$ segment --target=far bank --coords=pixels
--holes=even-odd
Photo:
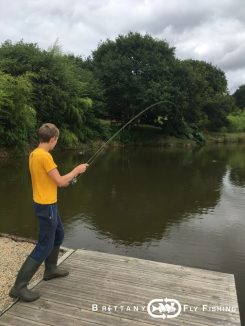
[[[123,131],[120,136],[108,144],[108,146],[113,147],[141,146],[154,147],[186,147],[205,146],[211,144],[241,144],[245,143],[245,133],[210,132],[203,133],[204,142],[200,142],[195,140],[184,137],[176,137],[163,134],[158,128],[137,128],[129,131]],[[60,143],[57,147],[57,150],[75,150],[82,154],[95,151],[106,144],[107,140],[98,139],[98,140],[89,141],[84,143],[81,143],[76,146],[64,146]],[[29,145],[24,148],[0,148],[0,161],[11,157],[19,157],[28,155],[35,145]]]

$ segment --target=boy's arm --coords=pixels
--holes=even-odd
[[[53,180],[57,185],[59,187],[65,187],[69,186],[70,182],[72,179],[80,174],[85,172],[88,166],[88,164],[81,164],[76,167],[70,172],[65,175],[61,176],[57,168],[53,169],[52,170],[48,172],[48,174]]]

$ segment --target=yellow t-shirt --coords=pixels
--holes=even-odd
[[[41,148],[37,148],[30,153],[29,160],[29,167],[31,175],[33,195],[33,199],[35,203],[42,204],[52,204],[57,202],[57,185],[48,174],[52,169],[57,168],[57,166],[54,161],[52,155],[48,152]]]

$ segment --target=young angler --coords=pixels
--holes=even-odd
[[[18,298],[24,301],[30,302],[38,299],[41,296],[37,293],[28,289],[27,285],[44,260],[45,262],[45,270],[43,279],[46,281],[54,278],[67,276],[70,272],[60,269],[57,265],[59,250],[64,238],[64,231],[57,207],[57,187],[67,187],[73,178],[86,171],[88,164],[81,164],[75,167],[72,171],[65,175],[61,176],[53,159],[49,152],[54,148],[57,143],[59,135],[59,130],[54,124],[48,123],[44,123],[40,128],[38,133],[40,142],[38,147],[29,155],[29,167],[31,176],[32,184],[34,207],[35,213],[38,218],[39,224],[39,232],[37,244],[25,261],[19,271],[14,285],[10,291],[9,295],[13,298]]]

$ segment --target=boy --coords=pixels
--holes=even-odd
[[[67,174],[62,176],[59,173],[57,166],[53,160],[52,156],[49,152],[54,148],[58,140],[59,134],[58,128],[54,124],[48,123],[44,123],[40,128],[38,133],[40,142],[38,147],[29,155],[29,167],[31,176],[33,193],[34,209],[39,221],[39,232],[38,241],[35,247],[24,263],[19,271],[14,285],[10,291],[9,295],[13,298],[18,298],[24,301],[30,302],[38,299],[40,296],[37,292],[32,291],[27,288],[28,283],[44,260],[45,262],[45,270],[43,279],[46,281],[54,278],[67,276],[70,272],[60,269],[57,265],[59,250],[61,244],[64,238],[64,233],[63,226],[57,208],[57,186],[62,187],[67,187],[73,178],[86,171],[88,164],[80,164]]]

